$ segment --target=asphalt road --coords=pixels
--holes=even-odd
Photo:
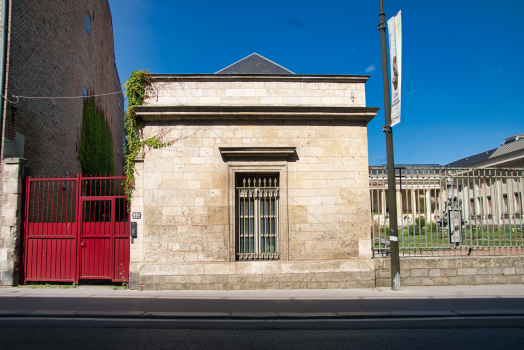
[[[364,299],[342,300],[338,299],[328,300],[249,300],[227,299],[175,299],[153,298],[100,298],[92,297],[84,298],[50,297],[43,298],[35,297],[5,297],[0,299],[0,310],[30,309],[47,310],[121,311],[132,310],[136,311],[195,312],[356,312],[365,311],[369,312],[419,310],[427,311],[450,310],[524,310],[524,298],[496,298],[426,299]]]
[[[9,320],[5,319],[0,322],[0,350],[9,349],[65,349],[69,350],[96,349],[126,350],[137,349],[307,349],[498,349],[521,349],[524,343],[524,318],[485,318],[481,319],[442,320],[442,319],[381,321],[323,322],[288,322],[285,326],[272,324],[270,327],[283,329],[228,329],[232,327],[241,328],[245,322],[215,322],[209,323],[201,322],[199,327],[197,322],[127,322],[123,320],[110,321],[86,320]],[[252,326],[257,327],[262,326],[253,321]],[[300,329],[285,329],[290,327]],[[217,329],[204,329],[210,327]]]

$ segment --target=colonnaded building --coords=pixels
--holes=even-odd
[[[133,289],[229,289],[350,288],[375,286],[374,264],[372,260],[367,126],[379,109],[366,106],[365,84],[369,76],[351,75],[298,75],[257,54],[253,54],[214,74],[153,74],[147,104],[134,110],[142,120],[141,129],[145,136],[162,135],[175,142],[169,147],[148,152],[136,164],[136,187],[132,201],[132,212],[137,213],[137,237],[131,246],[130,284]]]

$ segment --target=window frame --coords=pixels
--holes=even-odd
[[[229,261],[234,262],[273,261],[277,260],[284,261],[288,261],[289,251],[289,237],[288,214],[288,190],[287,186],[288,180],[288,170],[287,161],[282,161],[275,160],[271,161],[250,162],[248,161],[232,161],[228,162],[229,167],[228,174],[228,193],[229,221]],[[278,228],[279,236],[277,241],[279,245],[276,250],[279,251],[278,258],[264,259],[263,257],[246,260],[237,260],[237,249],[239,241],[238,230],[238,217],[236,195],[236,177],[247,173],[252,174],[277,174],[280,182],[279,191],[279,213]]]
[[[280,257],[280,229],[279,225],[280,217],[280,184],[279,173],[236,173],[235,203],[236,217],[238,226],[236,229],[236,260],[278,260]],[[267,245],[274,246],[273,251],[262,251],[262,245]],[[249,238],[253,234],[253,241],[248,240],[246,245],[246,227]],[[262,208],[266,208],[266,213],[262,213]],[[272,180],[277,182],[272,185]],[[247,217],[246,214],[246,203],[247,205]],[[274,238],[273,245],[271,239]],[[272,234],[270,230],[274,230]]]

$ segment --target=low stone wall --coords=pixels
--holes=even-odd
[[[401,286],[432,286],[465,285],[508,284],[519,284],[524,283],[524,256],[491,256],[489,257],[411,257],[401,257]],[[375,258],[376,287],[391,286],[390,258]]]
[[[237,290],[260,289],[316,289],[369,288],[390,286],[390,258],[378,258],[376,259],[358,259],[342,261],[323,261],[288,262],[284,261],[262,262],[189,263],[181,264],[145,264],[131,281],[131,288],[145,290]],[[489,284],[524,284],[524,256],[491,256],[487,257],[401,257],[401,285],[406,286],[484,285]]]
[[[304,262],[287,262],[283,261],[265,262],[198,263],[194,264],[178,264],[166,265],[154,264],[142,266],[139,276],[139,286],[131,286],[131,288],[145,290],[178,290],[183,289],[190,290],[237,290],[260,289],[303,289],[344,288],[375,288],[375,276],[373,262],[370,258],[346,261]]]

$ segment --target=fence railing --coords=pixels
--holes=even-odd
[[[399,249],[401,256],[492,255],[524,254],[523,216],[524,184],[524,169],[476,169],[454,168],[406,168],[395,168],[396,176],[398,231]],[[383,167],[370,167],[370,184],[372,235],[374,256],[384,256],[389,254],[389,231],[388,185],[387,170]]]

